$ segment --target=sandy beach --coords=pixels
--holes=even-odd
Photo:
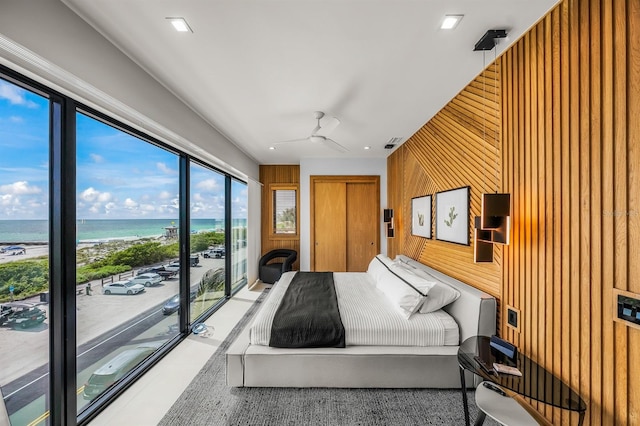
[[[33,258],[44,256],[48,256],[49,252],[48,245],[33,245],[21,244],[20,246],[25,248],[26,252],[23,254],[17,254],[13,255],[12,253],[0,253],[0,263],[5,263]]]

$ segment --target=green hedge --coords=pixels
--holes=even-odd
[[[48,260],[37,259],[39,260],[24,260],[0,264],[0,301],[10,301],[10,287],[14,286],[14,298],[25,298],[47,289],[49,280],[48,271]]]
[[[205,233],[200,233],[191,235],[190,241],[191,251],[192,253],[196,252],[200,252],[206,250],[210,246],[212,246],[224,244],[224,240],[225,236],[224,233],[207,232]]]
[[[103,259],[78,267],[76,273],[76,281],[73,285],[80,284],[129,271],[134,268],[163,262],[169,259],[176,259],[179,255],[179,246],[177,242],[165,245],[158,242],[152,241],[135,244],[123,250],[112,252]],[[14,298],[21,299],[32,296],[48,290],[49,282],[48,259],[30,259],[0,264],[0,302],[10,301],[9,287],[14,286]],[[209,246],[224,244],[224,233],[209,232],[191,235],[191,252],[205,251]],[[219,286],[219,282],[215,283],[207,283],[208,288]],[[214,281],[220,279],[216,277]]]

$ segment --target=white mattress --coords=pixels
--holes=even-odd
[[[346,346],[360,345],[369,346],[452,346],[459,345],[459,330],[456,321],[448,314],[442,310],[426,314],[414,314],[408,321],[390,304],[382,293],[376,288],[368,273],[337,273],[333,274],[341,317],[345,330]],[[256,316],[250,330],[250,344],[269,346],[271,324],[280,302],[296,271],[284,273],[277,284],[273,286],[261,309]]]

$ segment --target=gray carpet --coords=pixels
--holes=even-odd
[[[385,425],[464,425],[464,418],[460,390],[412,389],[374,389],[276,388],[232,388],[225,385],[225,352],[259,307],[264,297],[264,292],[245,315],[160,422],[160,425],[322,425],[330,426],[343,425]],[[474,404],[473,392],[468,392],[472,423],[478,410]],[[484,425],[497,424],[488,419]]]

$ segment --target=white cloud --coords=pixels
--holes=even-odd
[[[124,202],[124,207],[128,209],[133,209],[137,208],[139,204],[130,198],[127,198]]]
[[[105,158],[98,154],[92,154],[94,153],[90,154],[91,159],[96,163],[103,163]]]
[[[42,192],[41,188],[34,186],[29,186],[28,181],[19,181],[11,184],[5,185],[0,186],[0,194],[24,195],[27,194],[37,194]]]
[[[27,92],[19,87],[12,84],[0,81],[0,99],[4,99],[8,100],[11,104],[16,105],[22,105],[31,108],[37,108],[37,103],[27,100],[25,96]]]
[[[10,118],[9,116],[9,121],[13,123],[21,123],[25,122],[24,118],[23,117],[15,116],[11,116]]]
[[[155,164],[159,170],[166,174],[172,175],[176,175],[177,173],[177,171],[168,167],[165,163],[159,162]]]
[[[3,206],[8,206],[14,203],[14,199],[13,195],[9,194],[0,194],[0,205]]]
[[[159,195],[159,198],[163,200],[171,199],[173,196],[170,192],[166,191],[162,191]]]
[[[154,212],[156,209],[156,207],[154,205],[150,204],[140,204],[139,209],[146,214],[146,213],[150,212]]]
[[[99,197],[100,193],[100,192],[96,190],[92,187],[87,188],[87,189],[80,193],[80,198],[85,201],[89,202],[93,202],[94,201]]]
[[[201,181],[196,184],[196,188],[201,189],[207,191],[213,191],[220,187],[214,179],[206,179],[208,180]]]

